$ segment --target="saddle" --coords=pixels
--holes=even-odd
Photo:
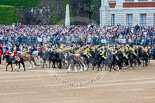
[[[21,61],[20,57],[17,56],[16,59],[19,63]]]
[[[74,61],[78,62],[79,60],[81,63],[82,59],[80,56],[74,56]]]

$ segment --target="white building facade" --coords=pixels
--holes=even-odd
[[[155,0],[101,0],[100,17],[100,25],[101,27],[105,26],[109,26],[116,25],[119,23],[122,25],[127,26],[136,26],[134,25],[138,24],[142,26],[151,26],[155,25]]]

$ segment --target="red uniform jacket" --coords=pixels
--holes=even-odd
[[[0,51],[0,57],[2,57],[2,53],[3,54],[1,50]]]
[[[40,49],[40,51],[43,51],[43,46],[41,46]]]
[[[9,51],[6,51],[6,55],[10,55]]]
[[[13,52],[14,56],[17,56],[17,51],[15,51]]]

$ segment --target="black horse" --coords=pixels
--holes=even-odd
[[[104,63],[105,63],[105,71],[109,70],[107,69],[110,68],[109,72],[111,72],[112,67],[114,63],[113,60],[113,54],[108,50],[106,50],[105,53],[106,55],[106,59]]]
[[[20,68],[20,64],[22,64],[25,72],[25,66],[23,58],[21,56],[17,56],[17,59],[14,58],[16,57],[12,57],[8,55],[5,55],[4,53],[3,57],[3,61],[5,58],[8,64],[6,66],[6,70],[7,72],[7,68],[10,64],[11,66],[12,71],[11,69],[12,73],[13,71],[13,65],[14,63],[17,67],[17,63],[19,66],[19,70]]]
[[[134,64],[134,68],[135,70],[136,66],[138,62],[138,69],[140,65],[141,64],[140,59],[137,54],[135,54],[130,51],[127,52],[128,59],[130,63],[130,68],[131,70]]]
[[[60,53],[52,51],[53,52],[48,52],[49,57],[50,55],[49,62],[49,67],[50,69],[51,60],[53,64],[52,67],[55,68],[56,68],[56,62],[58,64],[58,68],[61,69],[62,69],[62,62],[64,58],[64,57],[63,53]]]

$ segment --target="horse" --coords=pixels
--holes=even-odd
[[[136,55],[132,53],[130,52],[132,51],[128,51],[127,54],[128,59],[130,63],[130,68],[131,70],[133,66],[132,66],[134,63],[134,70],[136,67],[137,62],[138,64],[138,69],[141,63],[140,62],[139,56],[138,58],[137,53]]]
[[[40,66],[40,62],[41,58],[40,55],[41,57],[42,53],[41,51],[34,51],[33,50],[32,55],[35,59],[36,57],[38,61],[37,64],[39,66]]]
[[[16,69],[19,71],[20,67],[20,64],[22,64],[22,68],[23,68],[25,72],[25,66],[23,58],[21,56],[17,56],[15,60],[15,57],[12,56],[12,57],[8,55],[4,54],[3,57],[3,61],[5,58],[8,64],[6,66],[6,72],[9,65],[11,65],[11,67],[12,70],[11,70],[13,73],[13,64],[15,64],[15,71]],[[17,64],[19,64],[19,69],[18,69],[17,68]]]
[[[80,72],[84,71],[83,70],[84,67],[85,72],[87,70],[86,65],[85,66],[86,60],[81,56],[79,55],[81,54],[74,54],[67,52],[65,56],[65,60],[68,65],[67,73],[68,72],[72,71],[71,70],[71,66],[75,67],[74,68],[74,72],[77,72],[77,65],[81,66],[80,67],[79,73]]]
[[[32,68],[32,64],[34,69],[35,67],[36,69],[36,63],[34,57],[29,54],[26,54],[22,52],[18,52],[18,55],[19,53],[22,58],[23,58],[24,62],[27,61],[30,63],[30,67],[27,69],[31,70]]]
[[[40,52],[39,56],[40,54],[40,58],[42,58],[43,62],[43,67],[42,67],[43,69],[45,64],[47,69],[48,66],[48,63],[50,59],[50,55],[49,52],[45,51],[44,52]]]
[[[106,57],[106,59],[104,63],[105,63],[105,71],[109,70],[106,68],[110,68],[109,72],[111,72],[111,71],[113,64],[113,54],[110,54],[112,53],[108,50],[105,51]]]
[[[145,53],[147,52],[141,51],[143,53],[141,53],[143,64],[143,68],[145,64],[146,68],[149,63],[149,54]]]
[[[102,68],[101,64],[104,64],[105,60],[106,59],[102,57],[99,52],[95,51],[95,57],[98,70],[97,70],[98,72],[100,68],[102,72]],[[105,55],[105,54],[104,53],[104,55]],[[94,68],[93,69],[94,71]]]
[[[93,67],[93,71],[95,66],[96,66],[96,62],[95,51],[90,51],[91,56],[87,57],[89,56],[83,55],[83,53],[81,53],[81,56],[85,58],[87,66],[88,70],[90,66],[89,67],[90,63],[91,63]]]

